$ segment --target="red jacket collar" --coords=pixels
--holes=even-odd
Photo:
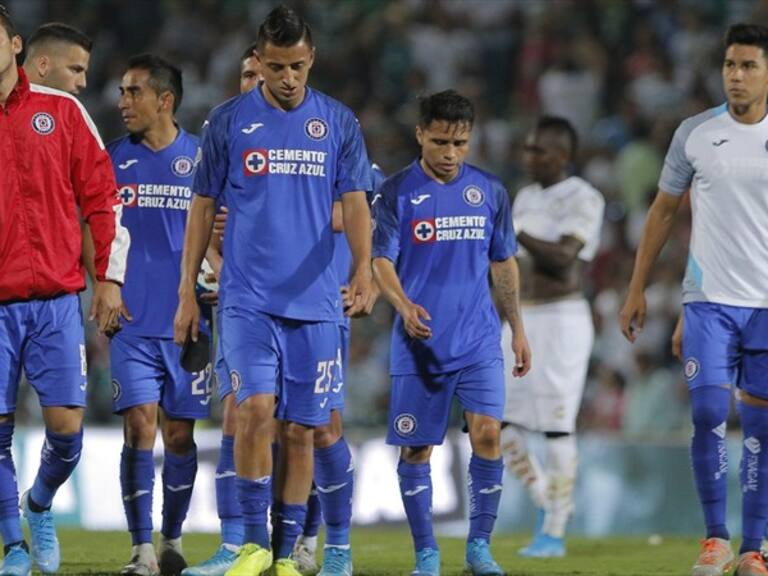
[[[6,104],[6,108],[10,109],[27,96],[30,91],[30,83],[22,67],[18,65],[18,80],[16,85],[8,97]]]

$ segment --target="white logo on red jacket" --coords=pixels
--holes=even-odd
[[[39,112],[34,115],[31,122],[33,130],[41,135],[49,135],[55,130],[55,122],[53,118],[50,114],[43,112]]]

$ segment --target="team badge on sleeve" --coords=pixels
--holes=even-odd
[[[410,436],[416,431],[417,425],[416,419],[412,414],[404,413],[396,416],[394,423],[394,427],[397,434],[401,436]]]
[[[310,118],[305,124],[305,131],[308,137],[316,141],[320,141],[326,138],[328,134],[328,126],[324,120],[317,118]]]
[[[473,207],[477,207],[483,204],[484,200],[484,193],[479,187],[472,185],[465,187],[463,194],[463,198],[465,202],[469,205]]]
[[[187,156],[179,156],[174,158],[171,164],[172,173],[179,177],[184,177],[190,175],[195,167],[195,163],[193,159]]]
[[[33,130],[41,135],[49,135],[55,130],[55,122],[53,118],[50,114],[43,112],[35,114],[32,118],[31,122]]]
[[[245,176],[259,175],[263,175],[267,173],[269,164],[267,150],[263,149],[252,149],[244,151],[243,155],[243,166]]]

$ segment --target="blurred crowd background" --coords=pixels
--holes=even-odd
[[[520,163],[522,140],[539,113],[565,115],[577,128],[582,141],[574,171],[594,184],[606,196],[607,204],[601,249],[589,272],[588,293],[593,306],[597,334],[579,428],[639,438],[688,434],[687,394],[679,363],[671,356],[670,339],[680,304],[680,284],[686,262],[689,228],[687,203],[648,288],[649,317],[639,342],[631,347],[620,335],[617,319],[647,209],[654,195],[666,148],[680,120],[724,101],[720,75],[723,31],[736,20],[768,24],[768,0],[298,0],[290,2],[311,24],[318,53],[309,83],[352,107],[361,121],[371,158],[389,174],[406,165],[417,153],[413,135],[417,95],[453,87],[474,99],[478,114],[470,161],[503,177],[512,196],[526,181]],[[107,141],[120,135],[122,130],[117,108],[118,84],[128,57],[141,52],[157,52],[183,67],[185,97],[178,115],[181,126],[196,133],[210,108],[237,93],[239,59],[274,1],[226,0],[8,0],[8,6],[22,35],[28,36],[43,21],[63,21],[78,27],[95,39],[87,88],[81,96]],[[354,321],[350,363],[346,373],[348,426],[384,427],[389,389],[388,366],[390,308],[381,301],[370,319]],[[108,342],[88,327],[90,421],[119,424],[111,414]],[[19,410],[20,420],[35,418],[35,404],[28,390]]]

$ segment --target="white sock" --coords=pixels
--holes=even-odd
[[[142,544],[132,546],[132,558],[138,556],[139,562],[151,566],[157,566],[157,559],[154,547],[153,547],[152,543],[144,543]]]
[[[182,554],[182,542],[181,537],[172,539],[165,536],[162,533],[160,536],[158,549],[161,553],[163,550],[170,549]]]
[[[547,455],[546,467],[548,480],[546,496],[545,515],[542,532],[548,535],[560,538],[564,536],[567,522],[574,508],[573,499],[573,492],[575,483],[578,457],[576,439],[575,435],[570,434],[559,438],[546,439]]]
[[[547,477],[535,456],[528,451],[525,431],[515,425],[508,425],[501,431],[501,443],[502,455],[506,466],[526,487],[535,506],[541,509],[545,508],[547,483]]]
[[[301,535],[297,541],[297,545],[303,546],[313,553],[316,551],[317,543],[317,536],[307,536]]]

